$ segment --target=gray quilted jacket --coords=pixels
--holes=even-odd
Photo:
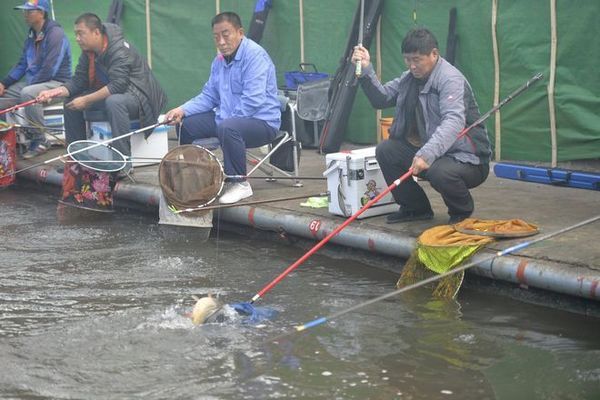
[[[424,114],[426,137],[421,137],[423,145],[415,155],[422,158],[430,165],[441,156],[446,154],[462,162],[478,165],[490,162],[491,149],[485,126],[479,125],[471,129],[468,134],[457,140],[460,132],[479,118],[480,114],[471,87],[461,72],[441,57],[440,57],[419,95],[419,100]],[[405,114],[403,108],[409,85],[410,72],[405,70],[400,77],[381,85],[371,64],[361,75],[360,83],[371,103],[376,108],[381,109],[395,106],[394,122],[390,130],[390,138],[399,140],[405,132]]]

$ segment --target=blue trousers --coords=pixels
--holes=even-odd
[[[271,143],[275,138],[278,132],[275,128],[271,127],[264,121],[255,118],[239,117],[226,119],[217,125],[215,119],[215,113],[211,111],[185,117],[182,123],[180,134],[180,144],[190,144],[196,139],[211,137],[218,137],[222,149],[224,158],[224,171],[226,175],[246,175],[246,148],[255,148]],[[231,179],[239,181],[244,179]]]

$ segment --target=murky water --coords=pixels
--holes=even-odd
[[[185,315],[193,306],[192,294],[216,293],[226,303],[246,301],[275,276],[304,253],[301,249],[222,233],[204,243],[162,230],[151,217],[135,215],[72,215],[67,211],[58,212],[54,196],[11,190],[0,192],[1,271],[0,291],[0,398],[31,399],[100,399],[121,398],[168,399],[246,399],[291,398],[314,399],[600,399],[600,321],[463,289],[457,302],[434,301],[420,293],[384,301],[304,333],[292,335],[274,345],[269,339],[288,331],[291,326],[333,313],[393,289],[395,276],[368,269],[354,261],[330,259],[317,254],[263,298],[262,304],[279,310],[278,318],[258,326],[248,325],[235,316],[225,323],[194,327]]]

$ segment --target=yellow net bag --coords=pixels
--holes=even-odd
[[[406,263],[397,284],[398,288],[410,285],[439,274],[444,273],[458,266],[485,245],[493,241],[493,238],[475,235],[469,235],[458,232],[452,227],[448,225],[442,225],[425,230],[417,240],[417,246]],[[448,299],[456,296],[464,278],[464,271],[460,271],[431,284],[432,293],[434,297]]]

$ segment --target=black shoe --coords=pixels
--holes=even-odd
[[[386,219],[386,223],[391,224],[395,223],[415,221],[424,220],[429,220],[433,218],[433,212],[430,210],[423,212],[418,212],[406,211],[401,209],[398,211],[387,215]]]
[[[450,215],[450,217],[448,221],[448,225],[453,225],[457,224],[470,217],[472,213],[469,213],[465,214],[460,214]]]

